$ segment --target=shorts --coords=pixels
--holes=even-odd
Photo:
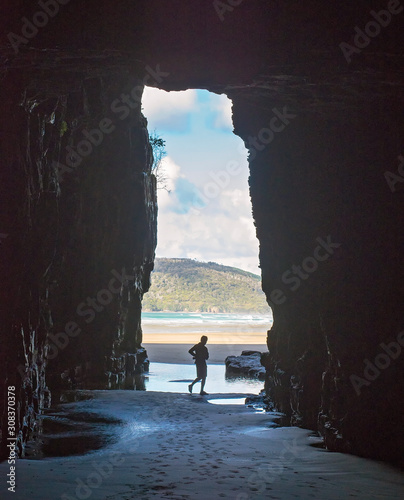
[[[198,364],[196,366],[197,374],[197,378],[206,378],[207,376],[207,365],[205,364],[202,365]]]

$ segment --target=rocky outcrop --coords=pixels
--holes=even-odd
[[[397,230],[403,222],[402,202],[399,192],[392,192],[385,179],[386,165],[396,168],[403,125],[398,111],[403,103],[401,91],[390,90],[381,83],[351,100],[329,103],[322,109],[304,101],[299,90],[294,104],[288,96],[280,107],[278,98],[265,99],[263,91],[247,103],[234,99],[235,130],[248,142],[248,138],[269,135],[270,114],[276,115],[282,108],[285,128],[281,133],[273,133],[273,141],[261,150],[252,150],[250,183],[254,215],[259,239],[263,287],[273,310],[274,326],[268,333],[267,381],[266,390],[279,409],[290,415],[291,421],[321,431],[329,449],[348,451],[384,459],[399,459],[404,443],[391,429],[398,429],[404,402],[401,386],[403,359],[400,355],[393,360],[381,347],[396,341],[404,323],[399,302],[403,296],[402,283],[396,279],[404,270],[396,249],[404,247],[403,235]],[[252,102],[270,111],[246,119]],[[367,361],[381,364],[371,372],[366,370]],[[382,130],[378,123],[387,119],[388,127]],[[371,99],[378,101],[378,106],[368,106]],[[342,84],[339,97],[345,92]]]
[[[3,390],[15,385],[19,401],[17,410],[20,454],[27,437],[37,433],[37,417],[50,399],[50,388],[53,395],[66,388],[135,388],[147,355],[140,349],[141,341],[140,313],[142,296],[148,290],[156,239],[156,182],[151,172],[151,149],[148,142],[147,123],[141,113],[139,104],[124,121],[114,120],[109,106],[130,81],[130,89],[142,82],[125,74],[87,78],[76,69],[78,75],[64,74],[71,82],[61,81],[59,74],[33,72],[24,85],[13,88],[13,80],[21,84],[18,72],[10,74],[4,82],[10,91],[9,100],[2,103],[2,115],[11,117],[9,127],[3,132],[2,153],[2,200],[7,208],[2,231],[8,235],[2,250],[4,299],[2,303],[2,328],[7,350],[2,352]]]
[[[141,0],[110,3],[88,0],[79,9],[72,1],[59,6],[59,13],[38,29],[22,25],[37,19],[38,3],[6,0],[2,18],[2,98],[0,105],[2,119],[0,187],[3,205],[0,232],[2,302],[1,309],[2,347],[0,364],[4,406],[6,385],[16,385],[20,444],[35,428],[35,417],[66,373],[66,385],[116,387],[132,376],[135,354],[141,343],[140,315],[141,297],[148,287],[155,242],[155,195],[145,123],[138,106],[143,83],[169,90],[204,88],[232,98],[234,127],[250,152],[250,189],[260,251],[263,289],[273,310],[274,324],[268,336],[266,388],[277,408],[287,413],[293,422],[320,430],[329,448],[384,459],[400,459],[404,449],[402,415],[404,410],[402,337],[404,300],[402,142],[403,135],[402,6],[397,2],[347,1],[328,3],[310,0],[299,2],[226,2]],[[65,148],[76,150],[87,130],[95,142],[90,155],[81,144],[82,162]],[[57,162],[68,162],[62,183]],[[100,139],[90,131],[104,128],[102,144],[94,145]],[[115,133],[108,133],[112,124],[104,119],[114,119]],[[0,408],[3,430],[6,412]]]
[[[258,351],[242,351],[241,356],[226,356],[225,363],[226,369],[225,374],[226,378],[241,377],[253,378],[261,380],[265,380],[265,369],[261,363],[261,359],[262,353]]]

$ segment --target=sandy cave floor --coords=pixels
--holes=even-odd
[[[128,391],[91,391],[92,400],[65,405],[73,411],[83,411],[115,420],[107,443],[99,450],[85,455],[18,461],[16,473],[17,492],[7,492],[6,475],[9,468],[6,461],[0,464],[0,499],[40,500],[103,499],[107,500],[154,499],[226,499],[243,500],[276,499],[311,499],[326,500],[351,498],[367,500],[404,498],[404,474],[387,465],[353,456],[329,452],[317,446],[320,440],[306,430],[290,427],[277,427],[274,422],[276,414],[257,413],[243,405],[220,405],[208,403],[208,399],[240,397],[240,394],[218,394],[202,397],[198,394]]]

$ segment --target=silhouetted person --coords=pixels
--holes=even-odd
[[[197,374],[197,378],[188,386],[189,391],[191,394],[194,384],[201,380],[201,388],[200,395],[208,395],[204,390],[207,374],[207,366],[206,361],[209,357],[208,348],[207,350],[206,345],[208,338],[204,335],[199,343],[193,346],[188,352],[194,357],[195,361]]]

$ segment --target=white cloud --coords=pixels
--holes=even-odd
[[[244,144],[232,135],[231,102],[225,95],[199,94],[194,90],[183,92],[166,92],[152,88],[146,88],[143,99],[144,112],[150,124],[160,132],[164,130],[171,132],[167,147],[170,146],[169,155],[165,160],[164,168],[167,179],[167,190],[158,190],[158,243],[156,251],[158,257],[183,257],[216,262],[261,274],[258,265],[258,244],[252,219],[248,185],[248,169]],[[233,175],[227,166],[236,162],[242,167],[237,175]],[[177,131],[182,140],[174,140]],[[184,131],[190,132],[183,141]],[[192,129],[188,124],[192,116]]]
[[[173,191],[175,188],[175,182],[180,175],[180,168],[168,155],[163,161],[160,167],[162,174],[164,178],[165,189],[158,189],[158,205],[161,210],[168,208],[175,203],[174,195]]]
[[[233,130],[232,115],[232,102],[227,96],[223,95],[217,96],[212,94],[211,99],[211,108],[215,113],[215,117],[213,122],[214,128],[225,129]]]
[[[174,186],[175,180],[179,178],[180,176],[181,167],[177,164],[175,162],[170,156],[166,156],[163,160],[162,164],[161,166],[165,173],[170,184],[167,188],[172,189]]]
[[[186,214],[164,211],[159,216],[157,257],[183,257],[206,261],[212,261],[250,271],[259,274],[258,261],[258,242],[255,236],[255,232],[249,204],[240,204],[228,213],[216,210],[214,206],[199,210],[192,209]],[[232,201],[229,195],[226,200]]]
[[[237,189],[223,191],[220,200],[220,205],[222,209],[227,209],[232,211],[236,208],[241,209],[244,213],[247,209],[251,209],[251,205],[249,191],[248,189]]]
[[[246,232],[245,231],[245,236],[247,236],[250,241],[258,242],[257,241],[256,232],[256,229],[254,225],[252,215],[249,217],[243,216],[239,218],[240,223],[244,228]]]
[[[145,87],[142,99],[142,104],[146,118],[154,123],[157,128],[164,130],[184,131],[187,127],[189,116],[197,107],[197,94],[195,90],[191,90],[176,92],[168,92],[158,89],[150,87]]]
[[[191,210],[196,211],[196,207],[200,208],[203,203],[199,198],[196,185],[187,179],[182,173],[181,168],[172,158],[168,156],[162,162],[160,174],[164,179],[161,187],[158,191],[158,205],[161,213],[165,211],[181,214],[186,214]]]

